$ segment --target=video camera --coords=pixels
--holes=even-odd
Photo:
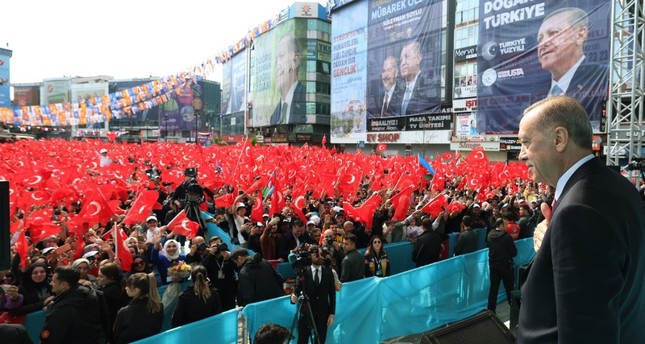
[[[297,274],[301,271],[304,271],[304,269],[312,264],[311,257],[309,251],[304,249],[300,249],[294,253],[289,254],[288,259]]]
[[[187,168],[184,172],[185,176],[191,178],[185,182],[185,202],[201,203],[203,200],[203,189],[196,179],[197,175],[197,168]]]
[[[645,158],[635,158],[624,168],[628,171],[645,171]]]

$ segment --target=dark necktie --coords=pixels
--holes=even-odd
[[[319,270],[320,269],[316,268],[314,270],[314,277],[315,285],[318,286],[320,282],[319,275]]]
[[[387,113],[389,105],[389,101],[387,93],[386,93],[384,97],[383,106],[381,116],[384,117]]]

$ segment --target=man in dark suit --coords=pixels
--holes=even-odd
[[[544,70],[551,74],[543,76],[545,80],[536,83],[536,89],[534,93],[535,100],[558,95],[567,95],[577,100],[582,104],[592,121],[592,128],[598,131],[601,115],[602,104],[606,100],[608,87],[608,65],[591,62],[584,54],[584,47],[588,34],[588,17],[584,10],[572,7],[558,9],[544,18],[538,33],[538,60]]]
[[[405,83],[397,89],[397,96],[401,101],[399,109],[401,115],[408,115],[417,114],[425,112],[438,112],[440,109],[439,82],[426,73],[420,73],[421,65],[423,58],[420,42],[412,41],[404,46],[401,51],[400,66],[400,73]]]
[[[522,143],[520,159],[526,162],[533,180],[555,186],[554,208],[551,217],[544,215],[549,219],[545,233],[522,290],[517,343],[641,343],[645,338],[645,222],[645,215],[636,189],[626,178],[606,167],[602,161],[592,155],[592,129],[585,110],[575,99],[564,96],[555,96],[541,101],[527,108],[520,123],[518,136]],[[549,210],[545,203],[542,210]]]
[[[301,292],[308,297],[308,302],[301,305],[298,327],[298,344],[307,344],[311,333],[311,321],[313,320],[317,333],[317,338],[314,339],[313,343],[325,344],[327,327],[332,325],[334,320],[336,297],[334,276],[330,267],[323,265],[323,259],[322,252],[318,246],[315,245],[310,247],[309,252],[312,262],[311,266],[305,268],[303,280],[299,282],[291,296],[291,303],[296,303]],[[314,319],[310,319],[309,311],[307,307],[311,310]]]
[[[401,84],[398,80],[398,62],[396,56],[387,56],[382,65],[381,80],[374,80],[373,89],[378,91],[373,93],[373,102],[370,110],[369,111],[371,118],[378,118],[399,116],[400,112],[401,99],[399,99],[400,93],[399,89]]]
[[[418,236],[416,241],[415,241],[412,253],[412,259],[415,263],[417,267],[419,267],[433,263],[438,261],[440,256],[442,239],[440,234],[433,230],[433,221],[431,218],[425,218],[422,222],[423,233]],[[439,216],[443,216],[442,212]]]
[[[276,85],[277,89],[280,94],[280,99],[274,110],[270,120],[270,125],[275,125],[299,123],[306,123],[306,91],[305,86],[298,81],[298,74],[300,63],[300,47],[297,39],[291,32],[282,37],[277,46],[276,69],[277,73],[276,78]]]

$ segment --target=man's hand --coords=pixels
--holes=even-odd
[[[297,297],[296,295],[292,293],[290,297],[290,300],[292,304],[295,304],[297,301]]]
[[[333,324],[334,320],[334,314],[330,314],[328,317],[327,322],[327,326],[329,327]]]
[[[550,206],[544,202],[541,205],[541,209],[543,216],[544,214],[545,219],[536,226],[533,237],[534,241],[534,248],[535,252],[538,252],[541,246],[543,238],[550,221],[552,214],[552,210]]]

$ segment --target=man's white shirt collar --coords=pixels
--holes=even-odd
[[[585,163],[593,159],[594,155],[590,154],[581,159],[568,169],[560,178],[557,183],[556,187],[555,200],[559,200],[560,197],[566,184],[575,171],[581,166]]]
[[[552,77],[551,87],[549,90],[553,89],[554,85],[558,85],[564,94],[566,94],[571,82],[574,75],[580,65],[585,58],[584,54],[578,61],[575,65],[574,65],[561,77],[559,81],[555,81]]]

